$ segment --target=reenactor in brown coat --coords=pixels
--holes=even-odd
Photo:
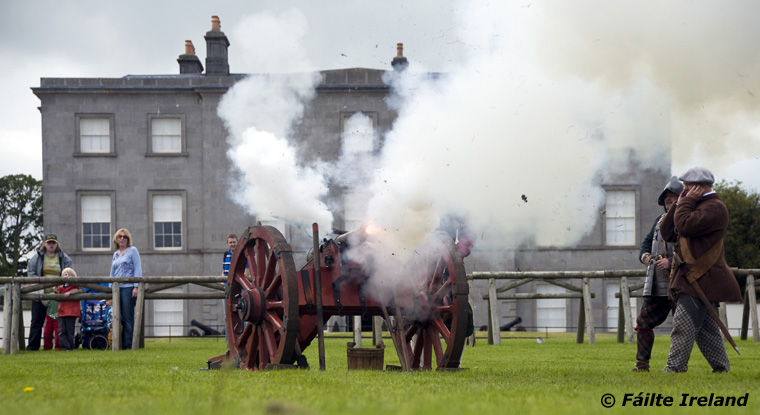
[[[665,372],[686,372],[689,358],[695,342],[714,372],[729,372],[730,365],[719,327],[711,316],[706,304],[700,298],[691,283],[696,283],[714,308],[717,302],[737,302],[742,300],[741,292],[736,279],[726,263],[723,242],[729,222],[728,210],[712,187],[715,178],[710,171],[700,166],[690,169],[679,178],[684,184],[684,190],[673,208],[668,212],[660,225],[660,229],[665,240],[677,243],[675,256],[681,263],[675,262],[669,286],[669,296],[676,303],[671,336],[672,341]]]

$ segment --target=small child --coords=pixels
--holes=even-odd
[[[75,345],[75,326],[77,318],[81,315],[80,300],[65,300],[59,302],[57,318],[59,323],[61,347],[66,351],[70,351],[74,349]],[[63,295],[67,297],[81,292],[78,286],[65,283],[62,285],[55,287],[55,292]],[[76,277],[76,272],[71,268],[65,268],[62,272],[62,277]]]
[[[53,345],[55,346],[55,350],[61,350],[59,334],[59,328],[57,318],[58,302],[54,300],[47,300],[47,313],[43,333],[43,340],[44,350],[49,350],[53,349]]]

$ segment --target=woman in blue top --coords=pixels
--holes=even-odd
[[[141,277],[142,273],[140,257],[137,249],[132,246],[132,239],[131,235],[127,229],[121,228],[115,234],[113,240],[114,247],[116,251],[113,256],[112,264],[110,274],[111,277]],[[137,283],[120,283],[119,288],[121,321],[123,325],[122,349],[125,350],[131,349],[134,326],[134,311],[136,303],[137,291]]]

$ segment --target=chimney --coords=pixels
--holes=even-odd
[[[225,34],[220,30],[221,26],[218,16],[212,16],[212,29],[206,33],[205,38],[207,45],[206,70],[206,75],[217,76],[229,76],[228,52],[227,50],[230,44]]]
[[[393,58],[391,64],[395,71],[396,70],[401,71],[405,70],[408,66],[408,62],[407,58],[403,56],[403,43],[397,43],[397,56]]]
[[[199,74],[203,72],[203,66],[198,58],[195,53],[195,48],[191,40],[185,40],[185,53],[179,56],[177,60],[179,64],[180,68],[180,74]]]

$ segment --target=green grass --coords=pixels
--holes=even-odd
[[[121,352],[76,350],[72,352],[21,352],[17,355],[0,355],[0,406],[2,414],[108,414],[112,413],[153,414],[418,414],[595,413],[604,414],[648,411],[717,414],[760,414],[760,344],[740,340],[741,357],[729,349],[732,368],[731,374],[713,374],[696,347],[693,352],[689,372],[684,374],[664,374],[660,372],[665,363],[669,342],[668,336],[656,336],[652,373],[632,373],[636,345],[618,344],[612,335],[597,335],[597,345],[575,344],[575,334],[553,334],[540,345],[534,338],[508,338],[516,334],[531,337],[524,333],[506,334],[501,346],[489,346],[482,337],[476,346],[465,348],[462,372],[380,372],[347,370],[346,345],[349,337],[331,337],[326,340],[326,372],[319,371],[316,340],[305,352],[313,369],[252,372],[238,370],[200,371],[207,359],[225,351],[224,340],[215,338],[148,339],[143,350]],[[750,396],[746,407],[723,408],[694,406],[687,408],[677,406],[685,393],[696,395]],[[675,406],[668,408],[620,407],[625,393],[659,393],[674,398]],[[612,409],[605,409],[600,402],[604,393],[611,393],[618,401]],[[385,364],[399,364],[388,339]]]

